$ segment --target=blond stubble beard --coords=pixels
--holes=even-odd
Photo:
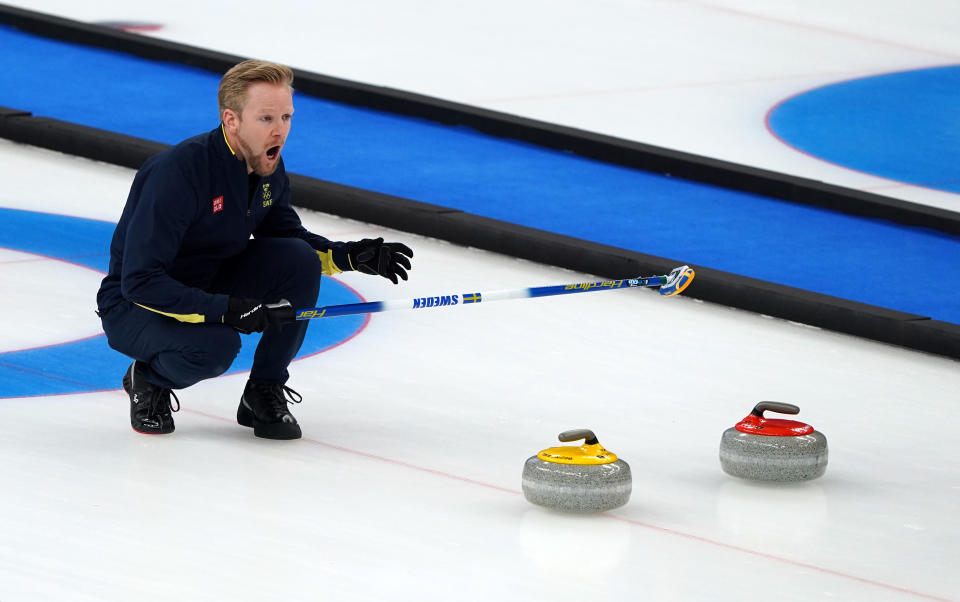
[[[261,170],[261,166],[265,157],[265,153],[254,156],[251,150],[237,134],[237,144],[241,154],[248,167],[253,166],[253,172],[262,177],[266,177],[272,175],[276,170],[279,165],[279,150],[277,159],[269,170],[265,172]],[[252,158],[257,159],[256,163],[251,163]]]

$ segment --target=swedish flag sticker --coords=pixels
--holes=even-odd
[[[480,303],[482,300],[482,293],[476,293],[472,294],[463,294],[463,304],[476,303]]]

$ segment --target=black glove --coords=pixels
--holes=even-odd
[[[379,275],[390,280],[397,285],[399,277],[404,280],[408,279],[406,270],[412,269],[409,258],[413,258],[413,251],[404,244],[393,242],[385,243],[382,237],[375,239],[366,239],[347,243],[347,249],[348,257],[354,270],[374,275]]]
[[[228,309],[222,318],[223,323],[231,326],[240,332],[246,334],[254,332],[261,332],[268,328],[278,328],[283,325],[295,321],[295,312],[288,300],[283,300],[274,304],[265,304],[260,300],[240,298],[231,296],[228,300]]]

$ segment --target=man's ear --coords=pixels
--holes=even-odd
[[[226,129],[231,133],[235,133],[238,131],[240,118],[238,114],[231,109],[224,109],[222,113],[222,121]]]

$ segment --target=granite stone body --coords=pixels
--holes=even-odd
[[[823,434],[815,430],[809,434],[797,436],[776,436],[758,435],[739,431],[735,428],[729,428],[722,435],[719,454],[722,469],[728,474],[746,479],[768,481],[798,481],[814,479],[823,475],[826,469],[828,458],[827,440]]]
[[[525,498],[532,503],[561,511],[582,513],[607,511],[627,504],[632,490],[632,478],[629,464],[619,459],[612,463],[592,465],[568,464],[545,461],[534,455],[525,462],[522,479],[522,488]]]

